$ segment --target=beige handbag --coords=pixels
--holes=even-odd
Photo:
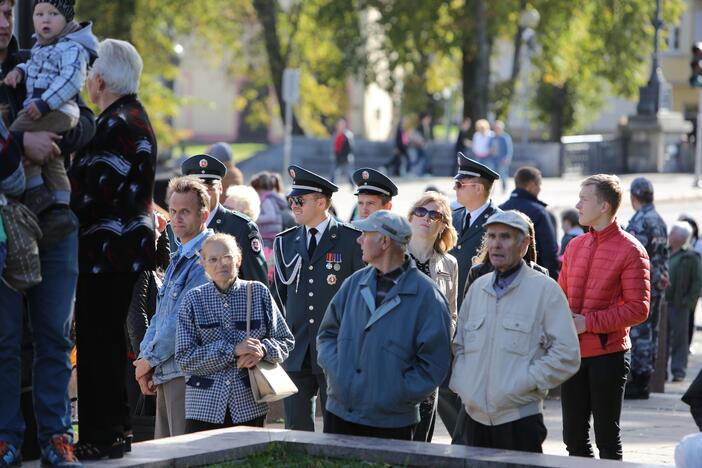
[[[277,401],[285,398],[298,392],[297,388],[285,371],[279,364],[262,360],[254,367],[248,369],[251,388],[253,393],[254,399],[257,403],[264,403]],[[252,305],[252,282],[247,282],[247,314],[246,323],[247,339],[250,334],[250,325]]]

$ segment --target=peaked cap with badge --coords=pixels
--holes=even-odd
[[[193,175],[205,180],[220,180],[227,174],[227,169],[225,165],[217,159],[212,156],[205,154],[199,154],[186,159],[181,166],[181,171],[183,175]]]
[[[352,178],[357,187],[355,195],[363,194],[378,195],[393,197],[398,194],[398,189],[391,179],[373,168],[362,168],[355,171]]]
[[[498,173],[481,163],[465,156],[462,152],[458,152],[457,156],[458,162],[458,171],[454,178],[456,180],[460,180],[464,178],[480,177],[492,181],[500,179],[500,177]]]
[[[288,196],[300,196],[312,193],[318,193],[330,197],[339,190],[339,187],[325,178],[315,173],[296,165],[291,165],[288,169],[288,173],[292,179],[292,189]]]
[[[255,222],[240,212],[229,210],[219,202],[207,226],[210,229],[231,235],[235,238],[242,252],[242,260],[239,272],[239,277],[245,280],[253,280],[268,284],[268,268],[263,252],[263,243],[258,227]],[[220,180],[226,175],[227,170],[224,164],[217,159],[207,154],[199,154],[186,159],[181,166],[183,176],[195,176],[202,179],[204,183]],[[180,244],[176,238],[169,223],[167,227],[167,233],[171,242],[171,252],[175,252]]]

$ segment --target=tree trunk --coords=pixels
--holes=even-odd
[[[278,4],[277,0],[254,0],[253,5],[262,28],[270,71],[278,103],[281,119],[284,120],[285,116],[285,104],[282,97],[283,81],[283,72],[287,65],[283,57],[281,46],[277,31],[277,22]],[[304,135],[304,131],[299,124],[293,111],[292,131],[295,135]],[[290,43],[287,47],[291,47]]]
[[[475,4],[476,39],[477,43],[477,47],[475,59],[475,65],[472,70],[474,74],[472,94],[473,115],[480,119],[487,119],[490,88],[490,42],[488,39],[488,27],[487,23],[488,19],[485,10],[485,0],[474,0]]]
[[[553,142],[560,142],[564,132],[565,120],[565,113],[567,108],[569,108],[567,101],[567,84],[565,84],[561,87],[553,86],[551,87],[552,97],[552,102],[550,114],[550,123],[549,127],[550,131],[549,139]]]

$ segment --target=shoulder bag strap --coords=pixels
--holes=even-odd
[[[251,311],[252,305],[252,282],[248,281],[246,286],[247,290],[247,294],[246,317],[246,335],[248,339],[250,332]]]

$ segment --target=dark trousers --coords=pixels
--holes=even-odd
[[[654,373],[658,342],[658,334],[662,296],[663,295],[659,294],[651,298],[650,312],[648,318],[642,323],[631,328],[630,332],[630,336],[632,344],[631,355],[631,370],[632,374],[641,375],[650,375]],[[670,317],[670,309],[668,313]]]
[[[491,426],[482,424],[474,420],[466,414],[463,425],[461,439],[452,443],[460,445],[498,449],[513,450],[537,453],[542,453],[542,446],[547,434],[547,430],[543,422],[543,414],[537,414],[503,424]]]
[[[437,410],[438,390],[437,389],[421,402],[419,407],[420,415],[420,421],[416,426],[412,440],[423,442],[431,442],[435,426]]]
[[[233,423],[230,412],[227,409],[223,423],[214,423],[191,419],[186,419],[185,426],[185,433],[192,433],[225,428],[242,426],[257,427],[264,427],[266,416],[261,416],[252,420],[240,423]]]
[[[78,374],[79,412],[80,435],[81,441],[97,444],[107,444],[122,436],[129,416],[125,380],[125,370],[127,362],[127,352],[125,332],[125,321],[138,273],[115,273],[113,274],[80,274],[78,280],[75,310],[78,360],[77,367]]]
[[[439,388],[437,411],[441,419],[449,434],[453,434],[457,427],[457,420],[463,406],[461,403],[460,398],[451,390],[448,387],[452,373],[451,367],[448,374]]]
[[[628,352],[620,352],[600,356],[582,359],[579,371],[570,379],[562,384],[561,392],[563,423],[563,439],[570,456],[595,457],[589,438],[590,416],[593,416],[596,443],[599,451],[600,458],[622,460],[622,448],[619,423],[623,399],[623,394],[630,363]]]
[[[379,438],[386,439],[412,440],[415,426],[414,425],[396,428],[385,428],[369,426],[353,423],[345,420],[326,410],[324,417],[324,433],[344,435],[348,435]]]
[[[315,429],[314,425],[317,393],[319,394],[323,414],[324,415],[327,396],[326,391],[326,382],[324,374],[316,374],[309,370],[294,372],[287,373],[298,389],[299,392],[284,399],[285,428],[293,430],[314,431]]]
[[[694,420],[701,432],[702,430],[702,372],[701,370],[693,381],[681,399],[690,406],[690,410]]]

